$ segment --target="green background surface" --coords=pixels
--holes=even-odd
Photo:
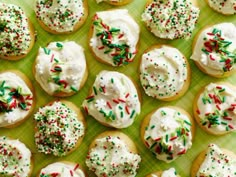
[[[189,59],[191,52],[193,38],[198,31],[206,25],[211,25],[222,22],[231,22],[236,23],[236,16],[224,16],[215,12],[208,7],[204,0],[198,0],[201,12],[200,17],[193,34],[192,38],[188,40],[161,40],[152,35],[146,28],[143,22],[141,22],[141,14],[145,5],[145,0],[134,0],[132,3],[118,8],[126,8],[138,23],[141,29],[139,52],[135,58],[134,62],[124,67],[114,68],[98,62],[92,55],[88,47],[87,36],[89,28],[91,24],[91,20],[96,11],[100,11],[118,7],[111,6],[104,3],[96,4],[95,0],[88,0],[89,8],[89,15],[84,25],[75,33],[67,35],[52,35],[43,30],[38,24],[33,10],[34,4],[34,0],[0,0],[1,2],[12,3],[22,7],[30,18],[37,32],[37,40],[32,50],[25,58],[18,61],[12,61],[0,60],[0,71],[4,71],[8,69],[18,69],[28,76],[32,82],[36,91],[36,107],[34,113],[40,107],[57,98],[48,95],[42,90],[36,82],[32,73],[32,66],[40,46],[46,46],[49,42],[56,41],[73,40],[84,47],[89,71],[89,76],[85,85],[81,91],[75,95],[65,99],[73,102],[80,107],[94,81],[97,74],[102,70],[115,70],[126,74],[135,80],[142,94],[142,112],[135,120],[133,125],[121,131],[129,135],[136,144],[142,159],[137,175],[137,177],[142,177],[153,171],[165,170],[171,167],[175,167],[178,173],[183,177],[190,176],[190,169],[193,161],[200,152],[205,149],[209,143],[215,143],[236,153],[236,142],[234,133],[222,136],[215,136],[207,134],[197,126],[196,135],[194,139],[192,148],[187,153],[171,163],[167,164],[156,159],[140,140],[140,127],[142,120],[146,114],[161,106],[168,105],[175,105],[181,107],[192,114],[192,106],[194,97],[198,90],[205,85],[211,82],[220,81],[227,81],[236,85],[236,75],[230,77],[226,79],[216,79],[204,74],[194,65],[193,61],[189,60],[192,72],[191,84],[189,90],[183,97],[176,101],[168,102],[164,102],[156,100],[145,95],[140,84],[138,70],[140,58],[145,49],[155,44],[169,44],[177,48]],[[33,154],[34,168],[32,176],[36,176],[40,169],[50,163],[60,160],[68,160],[73,161],[82,165],[88,173],[89,177],[95,176],[85,167],[85,160],[89,145],[96,135],[104,131],[110,129],[100,124],[90,116],[86,116],[87,128],[86,134],[80,147],[75,151],[66,157],[60,158],[48,155],[44,155],[37,152],[34,142],[34,133],[33,114],[29,119],[16,128],[8,129],[0,128],[0,136],[9,136],[13,138],[18,139],[26,144],[31,150]]]

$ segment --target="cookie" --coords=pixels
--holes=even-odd
[[[206,0],[207,4],[214,10],[222,14],[227,15],[231,15],[236,14],[236,1],[234,0]]]
[[[235,131],[236,125],[236,120],[235,122],[236,116],[236,87],[228,83],[220,82],[218,83],[211,83],[207,85],[200,90],[196,96],[194,100],[193,110],[195,119],[199,126],[205,131],[211,134],[217,135],[221,135],[229,133]]]
[[[145,145],[155,156],[158,159],[168,163],[172,162],[180,156],[187,153],[187,151],[191,148],[194,135],[195,135],[195,130],[194,121],[188,113],[182,109],[178,107],[170,106],[165,106],[167,107],[162,107],[147,115],[144,119],[141,126],[141,138]]]
[[[113,66],[119,66],[126,65],[132,62],[137,52],[137,45],[138,45],[140,29],[138,25],[130,15],[129,16],[128,10],[124,9],[114,9],[116,10],[111,10],[98,12],[94,15],[93,22],[90,29],[89,36],[89,44],[90,48],[94,55],[97,60],[103,63]]]
[[[147,177],[179,177],[181,176],[177,175],[177,173],[175,169],[176,168],[170,168],[170,169],[162,171],[154,172],[146,176]]]
[[[188,90],[190,83],[190,67],[188,62],[185,56],[177,49],[170,46],[164,45],[155,45],[145,51],[141,58],[140,69],[140,78],[141,84],[146,94],[151,97],[165,101],[169,101],[177,99],[184,95],[184,93]]]
[[[88,97],[84,100],[82,105],[86,113],[92,116],[103,125],[116,128],[124,128],[128,127],[132,125],[135,119],[135,117],[139,115],[141,110],[141,104],[139,98],[138,92],[134,84],[130,79],[130,78],[123,74],[115,71],[104,71],[106,70],[100,72],[97,76],[95,81],[92,87],[92,89]]]
[[[236,56],[235,52],[236,48],[236,26],[231,23],[222,23],[211,26],[205,27],[197,34],[193,43],[193,50],[191,58],[202,72],[211,76],[218,78],[228,77],[236,72],[236,62],[235,58]]]
[[[83,86],[86,80],[88,75],[88,71],[85,57],[84,53],[84,49],[79,45],[72,41],[66,42],[52,42],[46,47],[40,47],[38,54],[35,61],[35,65],[33,67],[33,73],[36,80],[43,89],[46,92],[50,95],[54,96],[63,97],[70,96],[78,92]]]

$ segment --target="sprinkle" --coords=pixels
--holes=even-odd
[[[74,86],[71,86],[70,89],[75,92],[78,92],[78,88],[77,90]]]
[[[125,106],[126,113],[129,114],[130,114],[129,107],[127,106]]]
[[[61,48],[62,50],[63,46],[62,44],[57,42],[56,45],[60,50]]]
[[[133,117],[135,113],[135,110],[133,110],[130,116],[130,118],[134,118]]]
[[[95,95],[97,95],[97,90],[95,86],[93,86],[93,90]]]
[[[107,101],[107,105],[111,110],[112,108],[111,104]]]

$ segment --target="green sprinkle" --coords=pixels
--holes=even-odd
[[[133,117],[135,113],[135,110],[133,110],[130,116],[130,118],[134,118]]]
[[[77,92],[78,92],[78,88],[77,90],[74,86],[72,86],[70,87],[72,91]]]
[[[60,50],[61,48],[62,50],[63,46],[62,44],[57,42],[56,45]]]
[[[93,86],[93,90],[95,95],[97,95],[97,90],[95,86]]]

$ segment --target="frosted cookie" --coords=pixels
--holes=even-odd
[[[179,50],[170,46],[162,45],[156,45],[145,51],[142,57],[140,65],[140,79],[142,86],[144,90],[147,95],[164,101],[168,101],[177,99],[183,95],[187,90],[189,86],[190,82],[190,68],[186,58]]]
[[[85,173],[83,171],[80,167],[80,165],[72,162],[66,161],[60,161],[62,162],[57,162],[50,164],[41,170],[38,176],[39,177],[73,177],[86,177]]]
[[[49,95],[58,96],[62,97],[63,96],[70,96],[74,94],[79,91],[84,84],[87,78],[88,72],[84,53],[84,49],[79,45],[72,41],[68,42],[54,42],[50,43],[47,47],[41,47],[39,50],[38,55],[35,61],[35,64],[33,68],[33,72],[36,80],[40,85]]]
[[[179,177],[181,176],[177,175],[177,173],[175,169],[174,168],[170,168],[170,169],[164,171],[160,171],[152,173],[146,176],[147,177]]]
[[[81,112],[72,102],[63,100],[57,101],[38,109],[40,110],[34,115],[34,119],[36,123],[35,141],[38,151],[47,154],[52,154],[56,156],[64,156],[76,149],[82,141],[85,131],[85,121]]]
[[[145,117],[141,126],[141,137],[143,141],[146,146],[156,157],[158,159],[168,163],[173,161],[180,156],[184,154],[191,148],[195,130],[194,123],[191,117],[187,112],[177,107],[169,106],[167,107],[163,107],[159,108]]]
[[[35,41],[35,38],[34,29],[32,25],[26,15],[24,11],[19,6],[11,4],[7,4],[3,3],[0,2],[0,58],[4,59],[13,60],[17,60],[23,58],[29,53],[33,46]]]
[[[88,14],[88,9],[87,0],[55,0],[36,0],[35,10],[36,16],[39,22],[43,29],[51,33],[55,34],[59,34],[70,33],[75,31],[79,29],[84,23],[87,18]]]
[[[105,2],[112,5],[118,5],[116,6],[128,4],[129,3],[133,1],[134,0],[96,0],[97,3]]]
[[[192,0],[192,2],[189,0],[166,0],[162,1],[158,0],[147,0],[147,3],[144,11],[142,15],[142,21],[144,21],[149,30],[156,36],[160,38],[169,39],[186,38],[190,38],[193,31],[195,27],[195,25],[199,16],[200,10],[193,4],[197,1]]]
[[[227,15],[231,15],[236,14],[236,1],[234,0],[206,0],[206,1],[211,8],[216,11],[222,14]]]
[[[18,140],[13,140],[6,137],[0,137],[0,176],[7,177],[7,176],[18,177],[27,177],[31,176],[32,168],[33,170],[33,165],[31,159],[31,153],[29,149],[23,143]]]
[[[31,114],[33,110],[35,105],[35,101],[34,90],[32,86],[31,82],[24,74],[19,71],[15,70],[8,70],[10,71],[1,72],[0,75],[0,127],[12,128],[20,124],[28,118]]]
[[[221,82],[223,83],[211,83],[206,86],[199,91],[195,98],[193,108],[194,116],[197,122],[202,129],[211,134],[220,135],[235,131],[236,127],[236,87],[230,84]]]
[[[193,52],[191,57],[195,62],[195,63],[201,71],[211,76],[219,78],[226,77],[231,75],[236,72],[236,59],[235,61],[236,53],[235,54],[236,46],[236,26],[231,23],[222,23],[208,27],[207,27],[202,30],[196,35],[195,40],[193,44]]]
[[[86,161],[86,165],[87,165],[89,169],[95,173],[97,177],[105,177],[103,176],[110,177],[135,177],[138,169],[141,158],[137,153],[136,147],[132,140],[126,135],[121,132],[117,131],[106,131],[96,137],[96,139],[91,143],[87,157]]]
[[[101,71],[97,76],[95,81],[92,87],[92,90],[88,97],[84,100],[83,105],[85,112],[92,116],[101,123],[106,126],[117,128],[125,128],[130,126],[134,121],[136,116],[140,114],[140,110],[141,108],[138,93],[134,84],[128,77],[121,73],[113,71]]]
[[[232,152],[228,150],[219,148],[218,146],[214,144],[209,144],[207,150],[206,150],[199,154],[199,155],[195,160],[193,163],[191,170],[191,177],[206,177],[210,176],[219,177],[231,177],[235,176],[236,172],[236,155]]]
[[[115,9],[117,10],[104,11],[96,13],[93,19],[93,23],[90,29],[89,36],[89,45],[96,58],[97,59],[102,62],[113,66],[117,66],[126,65],[133,61],[135,56],[137,52],[137,46],[139,39],[140,28],[133,18],[129,15],[128,10],[124,9]]]

